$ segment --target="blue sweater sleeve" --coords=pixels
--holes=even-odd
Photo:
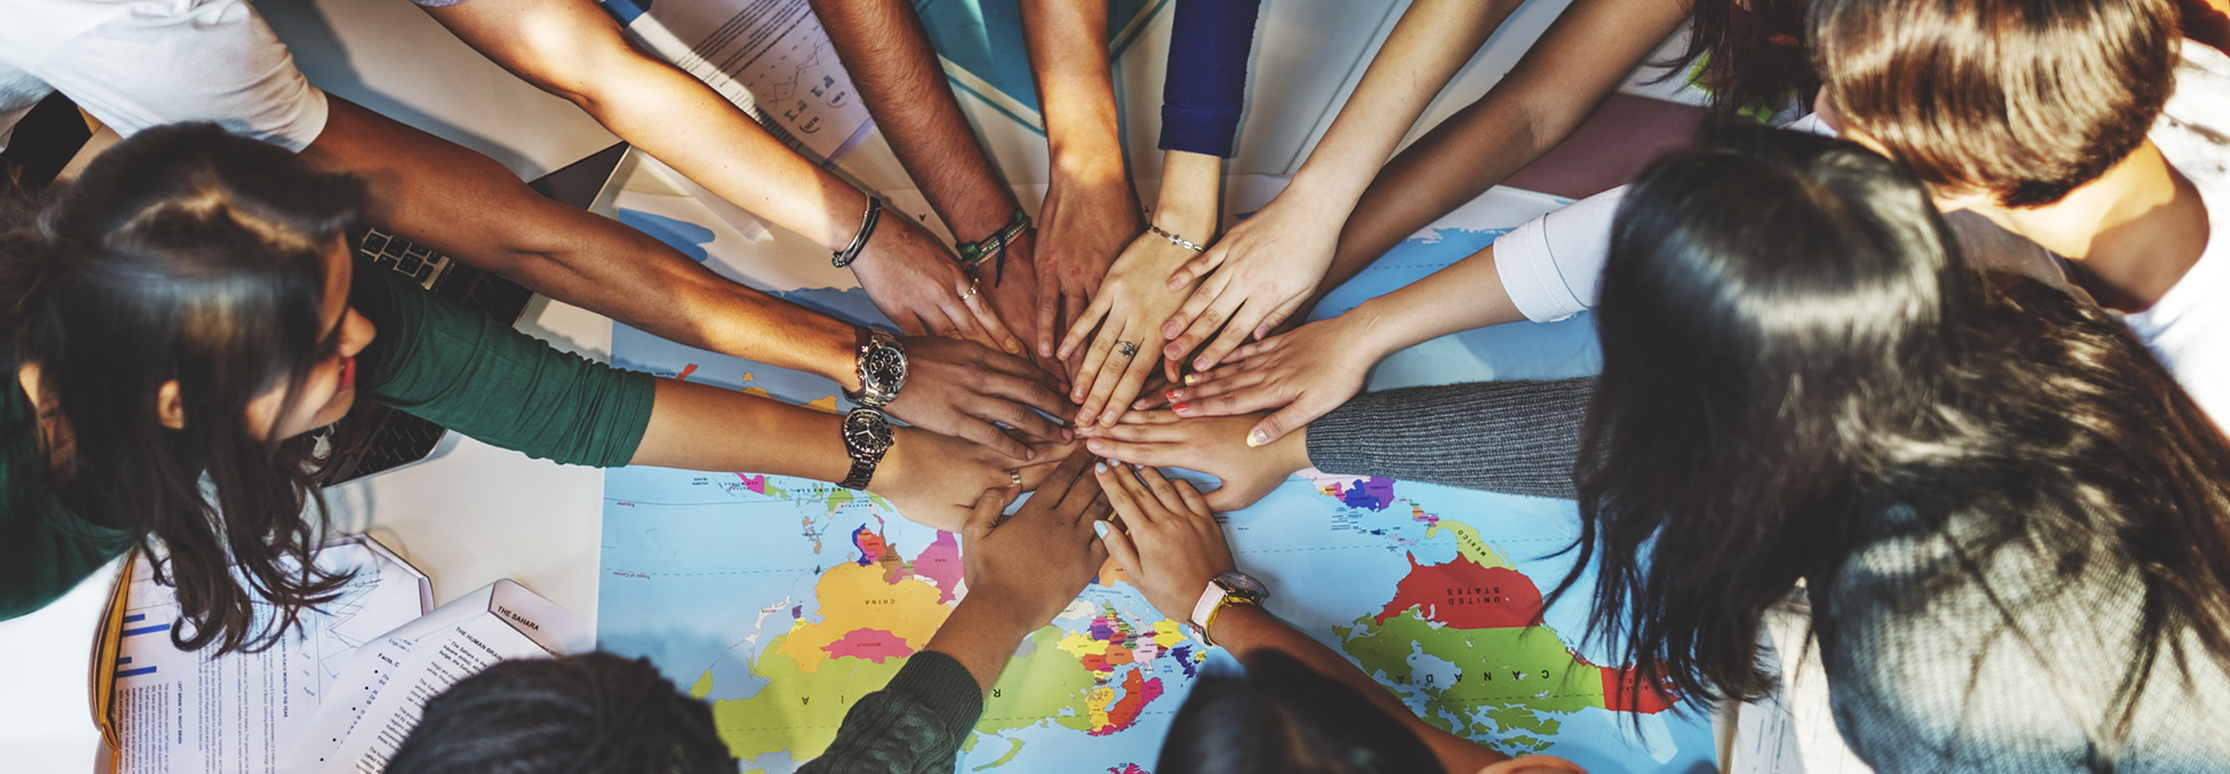
[[[1231,156],[1248,80],[1247,67],[1261,0],[1176,0],[1165,87],[1160,148],[1225,157]]]

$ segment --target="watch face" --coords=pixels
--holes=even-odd
[[[871,382],[873,386],[884,392],[895,392],[906,378],[907,366],[902,350],[888,346],[871,346],[863,359],[863,365],[865,380]]]
[[[1250,576],[1233,571],[1219,574],[1216,578],[1241,591],[1249,593],[1259,599],[1266,599],[1268,595],[1268,589],[1258,581]]]
[[[859,454],[873,455],[885,452],[893,445],[894,437],[890,426],[881,412],[865,409],[852,410],[843,421],[843,437],[849,450]]]

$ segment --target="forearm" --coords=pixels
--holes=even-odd
[[[963,599],[923,650],[942,653],[961,663],[976,681],[987,696],[1025,637],[1043,625],[1018,619],[991,599],[979,599],[973,595]]]
[[[1025,0],[1021,4],[1028,54],[1045,124],[1053,174],[1089,183],[1122,178],[1124,171],[1117,106],[1106,40],[1107,0],[1060,2],[1053,0]]]
[[[1424,723],[1386,687],[1375,682],[1352,662],[1311,637],[1301,633],[1256,605],[1234,605],[1226,607],[1215,616],[1210,638],[1244,662],[1255,653],[1276,650],[1294,658],[1311,669],[1353,688],[1385,713],[1402,722],[1421,738],[1452,771],[1472,771],[1508,757]]]
[[[1676,0],[1575,0],[1511,71],[1484,96],[1427,132],[1377,172],[1347,218],[1324,288],[1336,287],[1406,238],[1501,181],[1562,142],[1586,120],[1638,64],[1686,19],[1687,4]]]
[[[1202,245],[1213,242],[1220,223],[1220,207],[1222,199],[1222,157],[1182,151],[1166,151],[1164,157],[1164,173],[1152,218],[1155,227]]]
[[[1290,190],[1324,207],[1327,216],[1344,220],[1404,135],[1443,86],[1520,3],[1512,0],[1421,0],[1409,6],[1335,120],[1297,173]]]
[[[615,20],[589,0],[560,0],[527,4],[479,1],[424,9],[429,15],[490,60],[545,91],[575,103],[618,136],[733,203],[833,249],[847,243],[865,205],[864,194],[784,146],[747,115],[701,81],[635,47]]]
[[[645,234],[613,221],[542,198],[487,157],[402,125],[334,97],[328,126],[302,156],[320,168],[352,172],[363,178],[371,191],[367,219],[459,260],[512,277],[541,294],[582,307],[680,343],[817,374],[856,389],[854,327],[727,280]]]
[[[813,0],[812,4],[873,117],[901,163],[958,240],[977,241],[1005,227],[1019,203],[977,142],[943,73],[927,34],[906,0]]]
[[[1366,393],[1310,424],[1305,443],[1311,465],[1329,474],[1375,475],[1505,493],[1565,499],[1575,497],[1572,478],[1588,407],[1593,397],[1594,377],[1544,381],[1507,381],[1406,388]]]
[[[843,480],[849,472],[850,458],[839,433],[840,416],[714,386],[660,379],[647,428],[631,464],[699,470],[740,470],[829,481]]]
[[[866,194],[788,148],[733,104],[687,74],[658,62],[628,69],[635,75],[609,83],[611,87],[575,101],[614,133],[723,198],[786,229],[800,234],[833,251],[848,245],[854,237],[866,206]]]
[[[1361,354],[1375,360],[1425,341],[1463,331],[1525,319],[1512,302],[1495,265],[1494,249],[1491,245],[1409,285],[1370,300],[1336,318],[1354,332]]]

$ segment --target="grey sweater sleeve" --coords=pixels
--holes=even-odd
[[[1504,493],[1567,499],[1575,497],[1571,476],[1577,456],[1578,440],[1595,384],[1594,376],[1548,381],[1500,381],[1396,389],[1365,393],[1309,425],[1307,443],[1311,464],[1327,474],[1374,475]]]

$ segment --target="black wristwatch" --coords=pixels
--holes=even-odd
[[[852,490],[866,490],[880,461],[893,445],[895,440],[893,430],[882,412],[873,408],[857,408],[845,416],[841,424],[841,436],[852,462],[848,475],[839,485]]]
[[[863,326],[860,330],[857,357],[857,371],[862,387],[857,393],[847,392],[846,396],[861,406],[880,409],[896,398],[906,379],[908,368],[904,348],[897,338],[881,330]]]

